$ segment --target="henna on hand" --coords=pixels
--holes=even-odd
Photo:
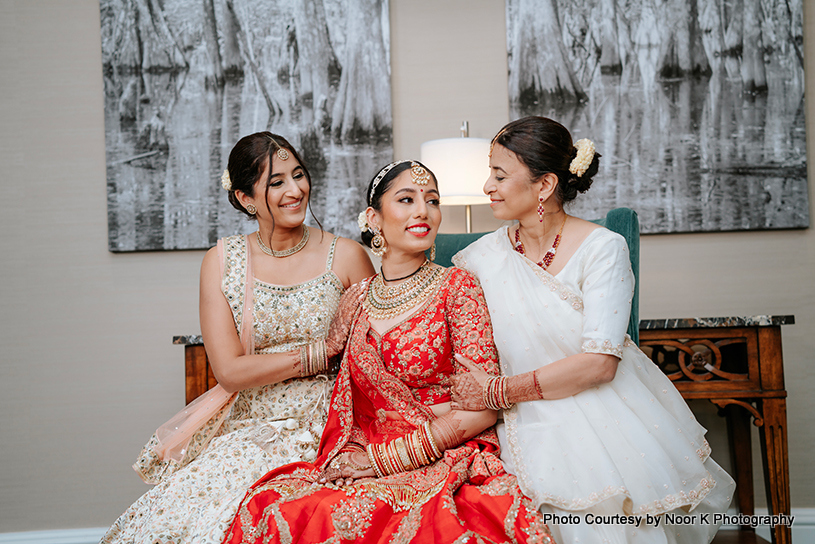
[[[451,394],[453,402],[456,404],[455,409],[474,411],[480,411],[486,409],[483,386],[480,385],[472,373],[463,373],[450,377],[451,385]]]
[[[461,428],[461,422],[450,414],[434,420],[430,423],[430,429],[434,439],[439,449],[443,451],[457,446],[463,442],[466,436],[465,429]]]
[[[526,401],[543,399],[539,384],[536,375],[536,371],[529,372],[507,378],[507,398],[509,402],[513,404]]]

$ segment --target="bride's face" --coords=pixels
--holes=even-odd
[[[490,206],[493,214],[497,219],[506,220],[523,219],[527,217],[537,216],[538,199],[541,192],[541,182],[532,182],[532,177],[528,168],[518,159],[517,155],[500,144],[495,144],[490,159],[490,176],[484,186],[483,190],[490,198]]]
[[[410,254],[417,254],[428,250],[433,244],[442,218],[439,202],[439,192],[431,175],[429,184],[422,186],[414,183],[410,170],[406,170],[398,175],[387,191],[382,195],[380,211],[372,211],[376,218],[371,218],[380,229],[388,247],[387,256],[400,252]]]

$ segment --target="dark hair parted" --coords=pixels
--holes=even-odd
[[[396,177],[403,172],[411,169],[414,165],[418,165],[425,169],[432,177],[438,189],[438,182],[434,173],[419,161],[403,160],[392,166],[392,163],[381,168],[377,172],[372,178],[367,186],[366,195],[368,206],[381,213],[382,197],[392,186]],[[370,229],[361,233],[361,240],[366,246],[371,247],[371,241],[374,235]],[[379,180],[375,188],[373,186],[383,171],[390,168]]]
[[[561,124],[551,119],[537,116],[530,116],[513,121],[500,130],[492,144],[498,144],[513,152],[528,169],[536,182],[546,173],[553,173],[559,178],[555,195],[561,205],[574,200],[578,193],[587,192],[599,167],[600,154],[595,152],[593,159],[587,170],[581,176],[577,176],[569,171],[570,164],[577,154],[577,150],[574,146],[570,132]]]
[[[279,149],[284,149],[300,164],[307,179],[309,190],[312,186],[311,176],[300,156],[291,144],[284,137],[268,132],[259,132],[242,137],[235,145],[230,153],[227,167],[231,183],[231,189],[228,193],[228,198],[232,206],[252,219],[255,218],[241,204],[236,195],[235,191],[240,191],[253,198],[256,184],[268,162],[269,166],[269,180],[273,172],[271,168],[273,154],[277,153]],[[270,213],[268,199],[263,198]],[[265,190],[268,195],[269,186],[267,183]]]

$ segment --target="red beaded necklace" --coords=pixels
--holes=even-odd
[[[543,257],[542,260],[536,263],[540,267],[545,270],[549,267],[555,256],[560,242],[563,229],[568,216],[565,216],[558,233],[555,238],[552,246]],[[515,232],[515,239],[514,250],[525,256],[525,252],[523,244],[520,238],[520,224]]]

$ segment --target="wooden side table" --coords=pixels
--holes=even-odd
[[[790,514],[790,498],[786,417],[786,394],[784,383],[780,325],[794,324],[794,316],[752,316],[744,317],[644,320],[640,322],[640,346],[672,381],[685,399],[706,399],[719,407],[726,418],[740,513],[754,515],[754,496],[750,420],[759,429],[768,505],[771,514]],[[174,336],[173,343],[185,346],[186,402],[191,402],[217,383],[212,373],[200,335]],[[737,535],[718,534],[715,542],[742,543],[762,541],[749,526],[743,526]],[[791,544],[791,528],[780,524],[771,530],[774,544]]]
[[[768,507],[771,514],[790,514],[790,498],[785,390],[780,325],[794,324],[794,316],[751,316],[743,317],[646,320],[640,322],[640,346],[671,380],[685,399],[706,399],[715,404],[726,417],[737,496],[741,514],[754,515],[754,498],[750,420],[759,430]],[[791,544],[791,527],[778,525],[771,529],[772,541],[777,544]],[[749,526],[741,526],[741,531],[754,532]]]

